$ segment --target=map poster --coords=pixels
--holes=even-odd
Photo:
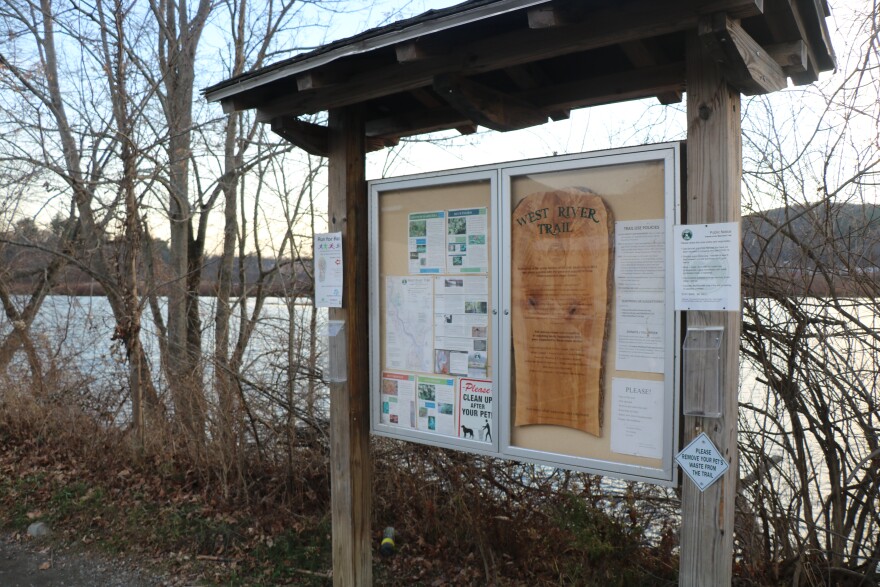
[[[492,416],[495,407],[494,403],[493,382],[486,380],[463,378],[459,379],[459,420],[458,437],[476,440],[483,442],[492,442],[493,437],[491,427],[493,421]]]
[[[454,384],[455,380],[451,378],[435,377],[427,377],[419,376],[417,386],[418,408],[418,429],[450,436],[455,436],[455,416],[454,401],[455,395]]]
[[[601,436],[602,416],[604,353],[609,316],[609,282],[611,278],[613,231],[611,214],[601,197],[590,192],[570,188],[528,195],[514,208],[512,222],[512,324],[516,394],[515,426],[546,424],[577,429],[596,436]]]
[[[446,213],[443,211],[412,213],[408,218],[408,266],[410,274],[438,274],[445,271],[446,263],[445,250],[446,246]]]
[[[447,251],[446,272],[451,274],[470,273],[488,273],[488,219],[487,208],[465,209],[449,210],[447,222]]]
[[[433,370],[432,341],[433,303],[433,276],[387,276],[385,282],[385,368],[391,370],[399,370],[431,373]]]
[[[386,372],[382,375],[381,398],[382,405],[381,414],[381,422],[395,426],[414,429],[416,425],[415,416],[415,393],[416,385],[415,376],[395,373]]]

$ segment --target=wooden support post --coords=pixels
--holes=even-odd
[[[719,418],[685,417],[683,441],[685,445],[701,432],[705,432],[731,465],[729,471],[703,493],[688,479],[683,480],[680,576],[680,585],[691,587],[731,585],[735,498],[738,472],[737,428],[740,322],[739,312],[687,312],[687,325],[723,325],[721,377],[723,416]],[[740,96],[724,79],[718,66],[694,33],[689,35],[687,43],[687,223],[739,222],[740,218],[741,146]]]
[[[329,110],[328,226],[330,232],[342,232],[344,269],[343,309],[330,309],[329,319],[344,321],[345,349],[330,349],[330,356],[347,357],[347,381],[330,383],[332,553],[334,586],[359,587],[372,584],[372,556],[370,538],[371,486],[371,464],[369,450],[369,425],[368,282],[368,212],[365,175],[364,121],[358,106]],[[330,365],[331,373],[336,372],[338,365]]]

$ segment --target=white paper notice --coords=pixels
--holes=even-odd
[[[493,417],[494,404],[493,399],[493,385],[492,381],[463,378],[459,380],[459,400],[460,410],[458,435],[463,438],[472,439],[484,442],[492,442],[491,424]]]
[[[415,416],[415,390],[416,384],[414,376],[409,375],[385,372],[382,377],[381,399],[382,405],[381,422],[395,426],[414,429],[416,425]]]
[[[455,436],[455,415],[454,402],[455,394],[454,379],[437,377],[418,377],[418,429],[451,436]]]
[[[342,308],[343,272],[342,241],[342,232],[335,233],[315,234],[314,247],[314,258],[315,266],[314,285],[315,307]]]
[[[450,210],[448,214],[447,227],[447,253],[446,272],[451,274],[466,273],[488,273],[488,219],[487,208]]]
[[[433,369],[432,361],[433,277],[405,276],[387,276],[385,292],[385,368],[389,369],[430,373]]]
[[[436,278],[434,293],[434,372],[440,374],[449,374],[488,378],[488,276],[454,276]]]
[[[623,221],[615,222],[616,357],[616,369],[621,370],[664,373],[665,303],[665,235],[664,220],[653,220]]]
[[[408,223],[408,250],[409,256],[408,263],[410,274],[440,273],[444,272],[446,265],[446,223],[444,211],[409,214]]]
[[[728,223],[684,225],[676,226],[674,230],[675,279],[676,285],[675,310],[697,310],[740,311],[740,228],[738,222]]]
[[[612,378],[612,403],[610,428],[611,432],[610,445],[612,451],[618,453],[658,459],[662,458],[663,450],[664,392],[664,382],[632,379]]]

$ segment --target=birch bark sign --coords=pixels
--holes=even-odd
[[[524,198],[514,209],[512,223],[512,322],[516,397],[515,426],[546,424],[573,428],[601,437],[604,357],[609,314],[609,288],[612,262],[613,220],[601,197],[592,193],[572,188],[532,194]]]

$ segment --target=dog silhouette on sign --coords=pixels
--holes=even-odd
[[[465,438],[469,437],[473,439],[474,437],[474,430],[463,425],[461,426],[462,432],[462,437]]]

